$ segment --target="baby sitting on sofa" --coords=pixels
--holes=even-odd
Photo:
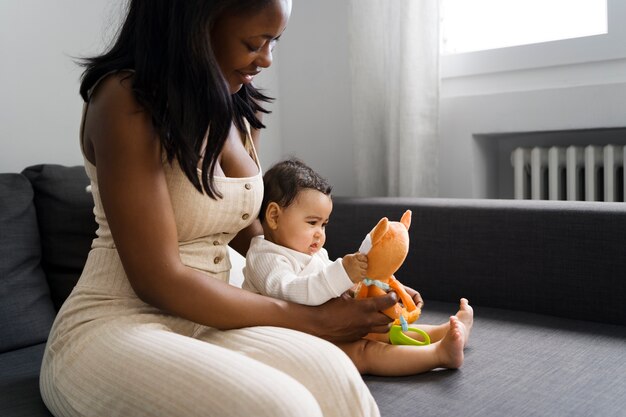
[[[323,246],[325,242],[325,228],[332,210],[331,189],[326,180],[300,160],[290,159],[274,165],[264,176],[264,196],[259,216],[263,227],[264,235],[253,238],[245,261],[243,289],[308,305],[319,305],[334,297],[345,296],[348,291],[365,278],[367,267],[367,256],[360,253],[349,254],[332,262]],[[473,310],[466,299],[461,299],[459,312],[447,322],[437,325],[417,325],[428,334],[434,343],[423,346],[406,346],[389,344],[389,335],[370,335],[355,342],[336,344],[352,359],[360,373],[387,376],[397,376],[421,373],[437,368],[458,368],[463,364],[464,350],[473,321]]]

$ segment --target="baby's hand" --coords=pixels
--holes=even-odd
[[[351,280],[355,283],[361,282],[365,278],[368,265],[368,261],[367,256],[361,253],[357,252],[353,254],[345,255],[342,260],[343,266]]]

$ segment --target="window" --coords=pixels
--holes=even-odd
[[[559,66],[623,60],[626,55],[626,1],[622,0],[442,0],[442,34],[441,74],[443,79]],[[584,23],[579,23],[582,15]]]
[[[442,54],[450,54],[493,49],[603,34],[607,34],[607,7],[606,0],[442,0]]]

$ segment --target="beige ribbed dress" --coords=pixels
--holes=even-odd
[[[379,416],[377,406],[353,364],[345,354],[332,344],[304,333],[276,327],[258,327],[221,331],[170,315],[140,300],[134,292],[126,276],[113,241],[101,203],[95,166],[85,159],[85,167],[91,182],[95,206],[94,211],[99,227],[80,280],[59,313],[50,334],[41,370],[40,388],[44,401],[54,416],[178,416],[252,417],[361,416]],[[214,178],[223,199],[214,200],[196,191],[177,164],[163,163],[175,216],[181,259],[187,266],[206,272],[207,278],[228,281],[230,265],[227,245],[237,232],[251,223],[258,213],[263,191],[261,172],[250,178]],[[247,140],[254,158],[258,161],[248,134]]]

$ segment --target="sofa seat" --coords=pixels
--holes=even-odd
[[[326,246],[332,259],[355,251],[366,233],[384,216],[396,221],[407,208],[413,210],[409,255],[396,277],[403,283],[420,291],[426,301],[420,323],[439,324],[457,311],[460,296],[468,297],[475,311],[475,324],[461,370],[438,370],[420,375],[398,378],[364,377],[379,405],[383,417],[440,416],[520,417],[535,416],[626,416],[626,237],[626,204],[399,198],[336,198]],[[26,168],[22,174],[0,174],[0,417],[50,417],[39,394],[38,377],[45,341],[54,316],[79,277],[95,232],[92,197],[84,191],[88,181],[83,168],[42,165]]]
[[[2,373],[0,380],[0,416],[19,416],[28,417],[51,416],[44,404],[39,391],[39,372],[44,351],[45,343],[35,345],[0,354],[0,369]]]
[[[396,378],[365,376],[365,380],[378,403],[383,417],[433,416],[459,416],[468,417],[575,416],[622,417],[626,415],[626,327],[478,306],[474,305],[475,323],[465,355],[465,363],[460,370],[439,370],[421,375]],[[459,308],[456,304],[427,301],[418,323],[433,324],[444,321]]]
[[[406,417],[418,415],[479,417],[556,416],[624,416],[626,408],[626,327],[478,306],[474,306],[476,321],[466,353],[466,362],[460,370],[439,370],[420,375],[394,378],[369,376],[363,377],[379,405],[382,417]],[[51,416],[40,397],[38,385],[39,369],[45,343],[0,355],[0,367],[3,371],[0,387],[0,415],[21,416]],[[459,308],[454,304],[427,300],[419,323],[430,324],[443,322]],[[1,405],[11,406],[4,410]]]
[[[439,323],[456,312],[459,297],[467,297],[475,311],[475,323],[463,367],[456,371],[437,371],[410,377],[396,378],[364,377],[379,404],[383,416],[478,416],[482,417],[553,416],[626,416],[626,204],[576,202],[402,198],[385,197],[373,198],[335,197],[331,222],[327,229],[327,249],[332,259],[355,251],[363,238],[382,217],[398,221],[406,209],[412,210],[409,256],[395,275],[400,282],[420,291],[426,302],[420,323]]]

